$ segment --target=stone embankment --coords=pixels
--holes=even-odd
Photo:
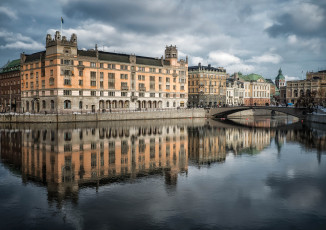
[[[203,109],[179,109],[177,110],[169,110],[147,111],[128,111],[122,112],[102,113],[80,114],[28,114],[30,115],[22,114],[14,114],[16,115],[4,114],[0,115],[0,123],[53,123],[76,122],[101,121],[136,120],[141,120],[164,119],[191,118],[204,118],[207,112]]]
[[[307,121],[318,123],[321,123],[326,124],[326,114],[309,114],[307,117]]]

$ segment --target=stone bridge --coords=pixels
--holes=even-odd
[[[238,112],[251,109],[256,110],[260,109],[261,110],[270,110],[272,115],[276,112],[280,112],[286,114],[294,116],[300,119],[305,119],[309,110],[308,108],[304,107],[297,108],[293,107],[282,107],[262,106],[239,106],[235,107],[225,107],[211,108],[207,110],[207,116],[212,118],[216,117],[217,118],[225,118],[229,115]]]

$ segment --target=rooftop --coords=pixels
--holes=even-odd
[[[265,82],[265,80],[261,75],[253,73],[252,73],[248,75],[245,75],[239,74],[239,77],[246,81],[256,81],[260,79],[264,80]]]
[[[17,60],[14,60],[10,62],[7,63],[2,69],[1,73],[4,73],[12,71],[20,70],[20,59],[15,59]]]
[[[189,66],[188,69],[189,71],[200,70],[214,71],[219,72],[226,72],[226,70],[225,69],[221,67],[216,67],[218,68],[212,67],[209,63],[208,66],[204,66],[200,64],[202,63],[200,63],[196,66]]]

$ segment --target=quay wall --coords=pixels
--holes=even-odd
[[[187,109],[183,110],[174,110],[152,111],[133,111],[105,113],[83,114],[36,114],[24,115],[26,114],[12,115],[7,114],[3,115],[0,115],[0,123],[54,123],[77,122],[105,121],[137,120],[142,120],[165,119],[192,118],[204,118],[206,115],[206,111],[203,109]]]
[[[308,116],[307,114],[307,121],[318,123],[321,123],[326,124],[326,114],[320,115],[309,114]]]

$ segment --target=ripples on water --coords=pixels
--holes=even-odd
[[[161,121],[144,121],[62,124],[46,124],[2,125],[0,133],[1,142],[0,181],[0,213],[1,229],[197,229],[323,229],[326,225],[326,169],[323,157],[326,150],[326,129],[322,125],[306,124],[288,117],[279,119],[265,118],[219,121],[200,119],[192,119]]]

